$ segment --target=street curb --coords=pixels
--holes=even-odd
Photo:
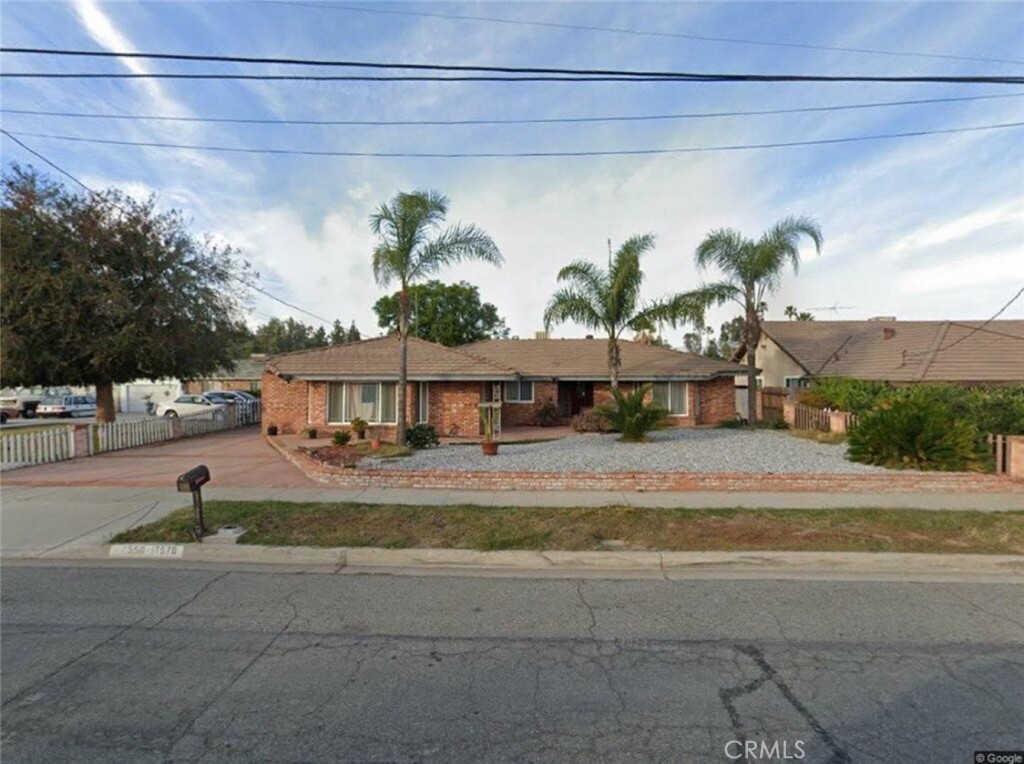
[[[83,548],[45,554],[4,554],[2,559],[44,562],[73,561],[143,561],[169,565],[195,563],[290,566],[323,571],[384,570],[412,572],[451,571],[534,574],[646,574],[666,578],[711,574],[746,574],[757,576],[851,575],[891,577],[901,579],[923,576],[986,576],[1024,583],[1024,555],[774,552],[659,552],[637,551],[487,551],[444,549],[327,548],[188,543],[168,546],[180,547],[180,557],[164,558],[142,554],[142,548],[162,545],[138,545],[139,555],[112,554],[113,546]]]

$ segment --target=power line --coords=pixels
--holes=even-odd
[[[98,197],[102,196],[74,175],[39,152],[31,148],[13,134],[5,129],[0,128],[0,133],[13,141],[26,151],[62,175],[68,178],[92,195]],[[259,293],[288,307],[315,318],[331,326],[333,322],[318,315],[288,302],[251,283],[240,276],[231,273],[232,278]],[[124,208],[118,207],[124,212]]]
[[[801,141],[749,144],[651,149],[574,151],[486,152],[385,152],[256,148],[185,144],[90,138],[34,132],[11,132],[4,130],[4,134],[90,144],[227,152],[232,153],[329,157],[378,158],[536,158],[662,155],[782,148],[852,143],[865,141],[972,132],[1024,127],[1024,121],[945,129],[927,130]]]
[[[938,348],[935,353],[943,352],[952,348],[979,332],[994,321],[1024,294],[1024,285],[1013,297],[989,318],[966,334],[947,345]]]
[[[330,120],[168,116],[142,114],[68,112],[56,111],[0,108],[0,113],[75,118],[130,120],[199,123],[334,126],[450,126],[540,124],[564,124],[620,122],[662,121],[821,112],[971,101],[1023,97],[1024,92],[943,98],[905,100],[777,109],[713,112],[694,112],[670,114],[544,118],[533,118],[437,120]]]
[[[499,18],[481,16],[359,7],[319,2],[302,2],[294,0],[263,0],[269,4],[294,6],[318,7],[327,9],[379,14],[386,14],[435,18],[463,21],[475,21],[500,24],[517,25],[667,38],[687,39],[696,41],[815,50],[847,53],[927,58],[994,63],[1024,64],[1024,60],[911,51],[896,51],[883,49],[820,45],[789,42],[688,34],[683,33],[577,24]]]
[[[780,83],[814,82],[833,83],[869,82],[876,83],[974,84],[1017,85],[1024,84],[1024,76],[897,76],[750,74],[700,74],[673,76],[623,76],[511,75],[506,76],[488,75],[293,75],[239,74],[225,73],[103,73],[81,72],[0,72],[0,79],[98,79],[131,80],[139,79],[237,81],[386,82],[500,82],[533,83],[537,82],[600,83],[604,82],[659,83],[693,82],[698,83],[725,82]]]
[[[948,75],[932,76],[807,75],[731,73],[706,73],[702,72],[497,66],[317,59],[191,54],[14,47],[0,47],[0,53],[58,56],[253,64],[366,69],[483,73],[474,76],[368,75],[272,75],[192,73],[133,73],[25,72],[3,73],[6,78],[208,79],[351,81],[639,81],[813,82],[919,82],[977,84],[1024,84],[1024,77],[1006,76]]]

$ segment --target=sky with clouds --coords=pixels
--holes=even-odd
[[[812,310],[821,319],[895,315],[903,319],[988,318],[1024,284],[1024,128],[1014,128],[818,146],[657,156],[452,159],[332,158],[255,155],[73,143],[36,137],[21,140],[94,187],[116,186],[185,210],[197,226],[240,248],[261,275],[261,287],[316,314],[377,333],[371,306],[380,295],[370,272],[369,212],[400,189],[435,188],[451,197],[451,221],[476,222],[493,236],[507,259],[503,268],[473,264],[447,270],[441,278],[474,282],[521,337],[542,328],[542,314],[561,266],[576,257],[605,262],[608,247],[635,233],[654,232],[658,246],[645,262],[647,299],[692,288],[716,274],[695,271],[693,249],[712,228],[735,227],[754,237],[784,215],[807,214],[819,220],[827,239],[820,257],[806,250],[803,265],[770,301],[768,316],[779,319],[786,304]],[[197,2],[32,2],[12,0],[2,5],[2,41],[5,46],[497,65],[773,73],[896,75],[1022,75],[1024,65],[991,59],[1024,59],[1024,3],[549,3]],[[107,139],[246,147],[383,152],[573,151],[761,144],[1024,122],[1024,87],[1003,85],[784,83],[325,83],[143,80],[5,80],[3,108],[164,116],[363,120],[589,117],[762,110],[984,95],[1012,96],[950,103],[737,117],[577,124],[458,126],[306,126],[206,124],[3,114],[5,130]],[[175,72],[228,71],[293,72],[282,67],[112,59],[90,60],[3,54],[4,71]],[[689,39],[672,34],[947,56],[943,58]],[[255,294],[250,321],[287,315],[314,320]],[[2,145],[4,162],[40,163],[6,138]],[[709,316],[714,325],[736,313],[727,307]],[[1003,315],[1024,319],[1024,298]],[[578,336],[585,330],[565,325],[555,335]],[[470,16],[536,23],[503,23],[451,16]],[[684,329],[666,331],[669,340],[680,345]]]

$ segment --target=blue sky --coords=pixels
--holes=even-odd
[[[753,237],[785,214],[807,214],[819,219],[827,240],[820,258],[807,251],[803,267],[770,302],[769,317],[781,318],[784,306],[848,308],[813,311],[821,318],[985,318],[1024,284],[1024,129],[1010,129],[830,146],[647,157],[460,160],[285,157],[94,145],[24,137],[25,142],[95,187],[115,185],[186,210],[197,226],[238,247],[262,275],[262,287],[322,316],[356,321],[366,334],[377,332],[371,306],[380,294],[370,274],[368,213],[398,189],[437,188],[452,197],[452,220],[478,223],[493,235],[508,261],[500,271],[473,264],[443,273],[444,280],[468,279],[506,316],[514,334],[533,336],[561,265],[579,256],[603,262],[609,237],[615,245],[633,233],[654,232],[659,244],[646,263],[648,299],[694,287],[715,274],[697,274],[691,253],[710,229],[735,226]],[[3,45],[465,64],[830,74],[1023,74],[1023,64],[817,50],[417,15],[440,14],[983,58],[1024,59],[1024,4],[1008,3],[351,3],[370,12],[299,2],[15,2],[2,5]],[[768,109],[1024,92],[1024,87],[981,85],[864,84],[252,83],[235,82],[22,80],[4,82],[4,108],[183,116],[334,119],[540,118]],[[794,141],[1013,122],[1024,120],[1024,97],[817,113],[623,123],[427,127],[249,126],[3,115],[9,131],[187,144],[378,151],[540,151],[682,147]],[[61,60],[5,54],[2,66],[9,71],[235,71],[239,66],[119,60]],[[251,319],[295,314],[283,305],[256,296]],[[3,160],[27,163],[32,158],[5,139]],[[715,325],[736,312],[725,308],[710,316]],[[1024,299],[1003,315],[1024,318]],[[578,327],[562,327],[560,336],[581,334]],[[679,345],[683,328],[666,334]]]

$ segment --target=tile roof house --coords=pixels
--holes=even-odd
[[[767,321],[762,324],[762,334],[756,358],[764,387],[785,387],[804,386],[814,379],[826,377],[846,377],[894,383],[1024,384],[1024,320],[966,321],[897,321],[886,318],[861,321]],[[735,358],[742,362],[745,358],[745,349],[742,345]]]
[[[221,369],[204,378],[189,380],[184,383],[184,391],[189,394],[196,394],[209,391],[224,390],[240,390],[254,392],[260,391],[262,378],[268,358],[267,354],[251,354],[249,358],[236,361],[233,369]]]
[[[504,427],[535,424],[537,406],[550,399],[567,418],[610,398],[605,340],[595,339],[491,340],[453,348],[410,337],[408,351],[407,422],[433,424],[440,435],[477,437],[480,428],[478,406],[481,401],[500,401]],[[263,378],[263,423],[287,434],[307,427],[343,429],[357,415],[387,434],[396,425],[400,345],[397,335],[276,356],[269,359]],[[684,426],[716,423],[735,415],[734,376],[742,371],[736,364],[654,346],[622,341],[621,385],[654,384],[654,397],[671,411],[673,424]]]

